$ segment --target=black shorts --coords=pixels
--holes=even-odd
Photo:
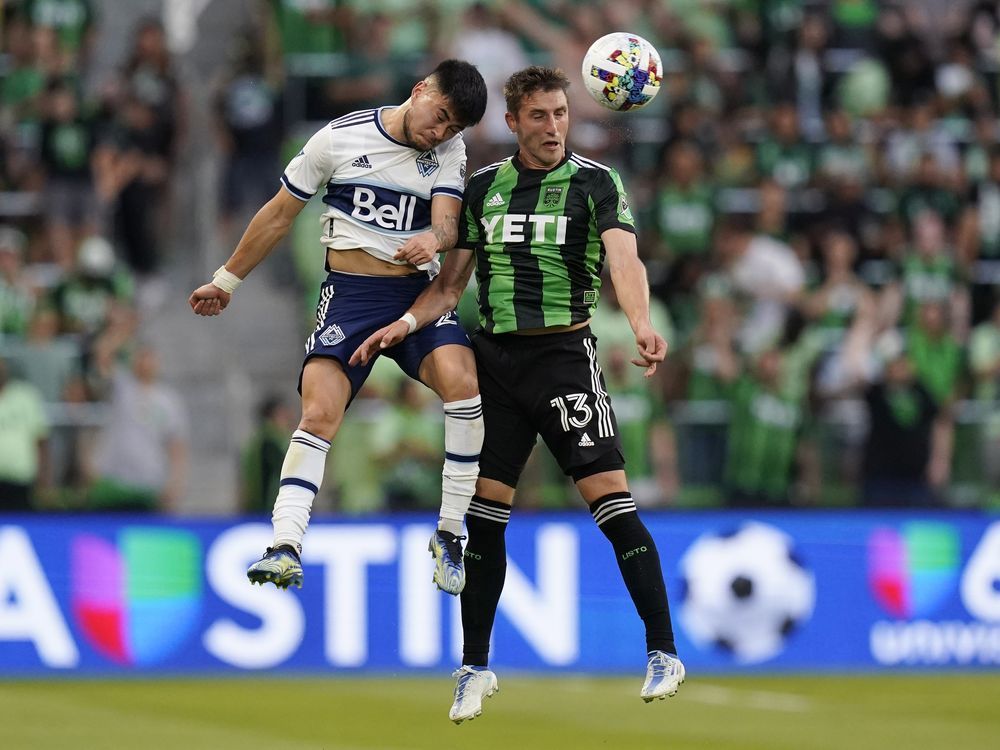
[[[485,422],[485,438],[480,460],[480,475],[515,488],[539,434],[564,472],[576,480],[601,472],[622,469],[624,460],[615,417],[596,356],[596,340],[588,326],[574,331],[530,336],[476,332],[471,337],[475,353]]]

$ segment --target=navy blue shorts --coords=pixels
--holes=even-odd
[[[316,328],[306,341],[303,368],[312,357],[329,357],[340,362],[351,383],[353,399],[366,380],[378,356],[386,356],[394,360],[406,375],[419,381],[419,367],[424,357],[433,350],[444,345],[455,344],[470,347],[470,341],[454,310],[408,336],[399,344],[381,352],[366,365],[350,366],[348,362],[356,349],[370,335],[380,328],[398,319],[431,282],[425,273],[415,273],[408,276],[380,277],[335,272],[330,272],[321,289],[316,314]],[[301,373],[298,386],[301,393]]]

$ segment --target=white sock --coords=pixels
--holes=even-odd
[[[301,552],[301,544],[309,519],[312,503],[322,482],[330,442],[302,430],[296,430],[293,434],[282,466],[279,490],[272,513],[275,547],[286,543]]]
[[[445,459],[442,474],[442,498],[438,528],[457,535],[461,533],[463,521],[473,495],[479,471],[479,458],[483,443],[484,433],[481,399],[478,395],[473,398],[445,403]]]

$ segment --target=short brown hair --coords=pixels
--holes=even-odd
[[[524,99],[538,91],[546,92],[560,90],[566,93],[570,85],[570,81],[561,69],[541,66],[530,66],[511,75],[504,84],[503,92],[506,103],[507,111],[513,114],[517,113]]]

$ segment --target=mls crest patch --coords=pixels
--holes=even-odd
[[[336,324],[332,324],[326,328],[319,338],[323,345],[329,347],[335,346],[345,340],[346,337],[341,328]]]
[[[562,186],[550,186],[545,189],[545,192],[543,198],[543,205],[546,207],[553,207],[559,204],[563,190]]]
[[[621,195],[620,198],[618,212],[621,218],[627,221],[633,221],[628,201],[625,195]]]
[[[429,176],[440,167],[434,149],[420,154],[416,158],[416,163],[419,174],[423,177]]]

